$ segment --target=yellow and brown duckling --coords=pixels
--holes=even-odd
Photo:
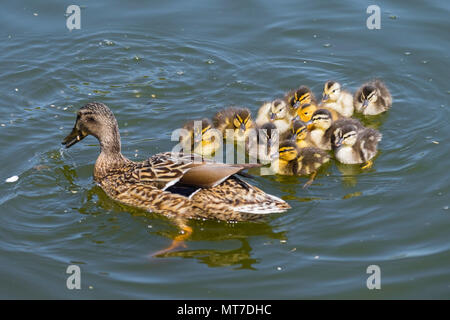
[[[328,162],[330,158],[327,152],[314,147],[299,148],[294,141],[286,140],[279,144],[279,150],[278,159],[275,159],[276,163],[272,166],[277,169],[277,173],[281,175],[291,175],[304,176],[311,175],[309,181],[303,186],[305,187],[309,186],[313,181],[319,168],[324,164]]]
[[[365,115],[376,115],[382,113],[386,111],[391,107],[392,103],[392,97],[388,89],[382,81],[378,80],[374,80],[364,84],[355,92],[354,99],[354,107],[356,111]]]
[[[233,132],[233,137],[234,141],[240,143],[245,141],[250,131],[254,126],[253,122],[251,118],[251,111],[247,108],[230,107],[216,113],[213,120],[214,127],[220,131],[225,139],[227,139],[226,131],[231,129]]]
[[[180,136],[180,143],[183,148],[183,153],[195,153],[203,156],[210,157],[214,155],[216,151],[220,148],[222,144],[221,137],[220,133],[213,127],[211,120],[205,118],[201,120],[192,120],[187,122],[183,127],[184,130]]]
[[[373,164],[372,160],[377,153],[377,146],[382,137],[381,133],[374,129],[370,128],[366,128],[362,130],[357,130],[354,125],[349,124],[337,129],[334,133],[335,139],[333,148],[335,151],[335,156],[338,161],[345,164],[360,164],[365,163],[362,169],[370,168]]]
[[[324,86],[322,101],[321,107],[325,107],[336,111],[344,117],[350,117],[354,114],[353,98],[352,94],[349,92],[341,89],[340,83],[333,81],[327,81]]]
[[[268,122],[257,128],[257,134],[254,140],[249,139],[246,144],[246,150],[251,159],[257,159],[259,163],[265,164],[270,162],[274,156],[278,153],[279,137],[280,137],[278,129],[273,122]]]
[[[300,148],[310,147],[314,145],[313,144],[309,137],[309,132],[306,123],[300,120],[296,120],[292,122],[292,127],[289,133],[282,138],[286,138],[282,140],[290,140],[296,142],[296,145]]]
[[[310,134],[310,138],[313,144],[317,147],[323,150],[331,150],[331,145],[330,140],[326,138],[325,133],[331,126],[333,122],[332,115],[330,111],[326,109],[317,109],[313,114],[310,121],[305,124],[311,125]]]
[[[284,99],[288,106],[290,110],[291,115],[294,117],[298,115],[298,111],[302,106],[306,104],[317,105],[316,99],[313,93],[309,87],[305,86],[300,86],[298,89],[289,91],[285,96]]]
[[[280,136],[281,135],[288,131],[290,127],[291,123],[292,117],[289,111],[289,108],[285,101],[281,99],[276,99],[275,101],[269,102],[264,103],[260,108],[255,122],[257,126],[261,126],[269,122],[273,122],[279,131]]]
[[[342,116],[336,111],[330,108],[326,107],[319,106],[315,104],[309,103],[307,103],[298,108],[297,111],[298,118],[304,122],[309,122],[313,116],[314,112],[320,109],[324,109],[329,111],[331,115],[333,121],[335,121],[342,118]]]
[[[309,137],[313,144],[317,147],[324,150],[332,150],[332,142],[333,136],[332,134],[336,129],[348,124],[350,124],[356,127],[356,130],[360,130],[364,128],[362,124],[358,120],[350,118],[343,118],[333,121],[331,112],[326,109],[317,109],[314,113],[310,121],[305,124],[312,126],[311,127]]]
[[[243,165],[232,165],[193,160],[192,155],[174,154],[170,152],[157,154],[142,162],[133,162],[121,154],[121,144],[118,124],[111,110],[105,105],[101,103],[89,103],[78,110],[75,126],[69,135],[63,140],[62,144],[69,148],[89,135],[96,137],[100,144],[100,154],[94,166],[94,180],[105,192],[109,197],[124,204],[172,217],[187,234],[191,233],[192,229],[187,226],[185,219],[194,218],[201,218],[238,221],[247,220],[258,220],[270,213],[283,212],[290,208],[286,202],[274,196],[270,195],[242,180],[237,175],[247,167]],[[180,245],[182,238],[176,238],[169,250]]]

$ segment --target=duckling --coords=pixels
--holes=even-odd
[[[292,128],[290,132],[286,135],[284,140],[288,140],[295,141],[298,147],[301,148],[309,147],[313,146],[313,144],[309,137],[308,129],[306,123],[303,123],[305,122],[299,120],[295,120],[292,124]]]
[[[213,123],[216,129],[220,131],[225,139],[227,138],[226,131],[230,129],[234,130],[233,137],[234,141],[240,143],[244,142],[248,136],[250,129],[254,127],[253,122],[251,118],[251,113],[249,109],[245,108],[230,107],[216,113],[213,119]]]
[[[312,116],[316,110],[320,109],[324,109],[329,111],[332,117],[333,122],[334,121],[342,118],[342,117],[338,112],[333,109],[326,107],[322,107],[312,103],[308,103],[301,106],[301,107],[297,109],[297,115],[299,116],[293,119],[299,118],[301,121],[308,122],[311,120]]]
[[[201,120],[192,120],[187,122],[183,127],[184,130],[186,130],[184,135],[180,135],[179,140],[184,152],[188,153],[192,152],[203,156],[210,157],[214,155],[216,151],[220,148],[222,144],[220,131],[219,133],[218,130],[214,129],[211,120],[205,118]]]
[[[347,125],[340,128],[334,133],[336,136],[334,146],[336,159],[340,162],[346,164],[354,164],[365,163],[362,169],[370,168],[373,164],[372,160],[377,153],[377,146],[379,141],[381,141],[382,137],[381,133],[374,129],[370,128],[366,128],[363,130],[355,130],[355,126],[351,125]]]
[[[270,162],[274,155],[278,152],[279,136],[279,131],[273,122],[267,122],[258,128],[256,138],[253,144],[249,140],[246,144],[246,150],[250,157],[250,158],[257,159],[259,163],[265,164]]]
[[[392,97],[389,91],[383,82],[379,80],[374,80],[369,82],[362,85],[356,92],[354,96],[354,107],[356,111],[361,113],[364,115],[376,115],[382,113],[386,111],[391,107],[392,103]]]
[[[327,81],[324,86],[323,94],[322,103],[321,107],[329,108],[334,110],[344,117],[351,117],[354,111],[353,100],[352,94],[346,91],[342,90],[340,83],[333,81]]]
[[[310,121],[305,124],[311,125],[311,129],[309,134],[311,140],[315,146],[321,149],[326,150],[332,150],[332,142],[334,142],[334,137],[333,133],[339,128],[346,125],[350,125],[354,126],[357,131],[364,129],[364,127],[359,120],[354,119],[350,118],[344,118],[333,121],[330,110],[325,109],[317,109],[314,113]]]
[[[363,130],[366,129],[362,123],[358,120],[353,118],[343,118],[333,122],[329,128],[325,131],[324,138],[325,140],[330,141],[331,147],[332,148],[334,147],[335,143],[335,141],[336,133],[338,129],[343,127],[349,125],[353,126],[356,131],[358,132]]]
[[[310,185],[317,174],[317,170],[330,159],[329,155],[324,151],[314,147],[299,148],[294,141],[285,140],[279,146],[279,154],[274,167],[277,168],[277,173],[281,175],[311,175],[309,181],[305,183],[304,188]]]
[[[326,131],[330,128],[333,122],[332,115],[330,111],[326,109],[317,109],[313,114],[310,121],[305,124],[312,126],[310,133],[310,138],[314,145],[319,148],[325,150],[331,150],[331,144],[329,139],[325,135]]]
[[[317,105],[316,99],[313,93],[309,87],[305,86],[300,86],[298,89],[289,91],[290,92],[286,93],[284,99],[288,106],[290,110],[292,117],[297,116],[297,111],[302,105],[308,104]]]
[[[268,122],[273,122],[279,131],[280,136],[281,135],[288,131],[290,127],[292,118],[289,112],[288,106],[284,100],[280,99],[276,99],[275,101],[265,103],[259,108],[258,115],[255,122],[257,126],[261,126]]]
[[[258,220],[270,213],[283,212],[290,208],[286,202],[274,196],[268,194],[239,178],[237,174],[251,165],[231,165],[206,161],[194,161],[191,155],[169,152],[157,154],[142,162],[133,162],[121,154],[121,144],[118,124],[111,110],[105,105],[101,103],[89,103],[77,111],[77,117],[74,128],[62,143],[68,148],[74,145],[89,135],[96,137],[100,143],[100,154],[94,166],[94,180],[105,192],[109,197],[124,204],[172,217],[180,228],[186,231],[184,235],[176,238],[170,247],[161,252],[164,253],[182,245],[182,241],[193,231],[187,224],[187,219],[216,219],[228,221],[246,221]]]

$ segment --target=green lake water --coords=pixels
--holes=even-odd
[[[70,1],[18,0],[0,4],[0,298],[127,299],[336,299],[450,298],[450,219],[449,146],[450,48],[448,35],[450,4],[445,1],[299,1],[163,1],[81,1],[81,30],[67,30],[65,11]],[[188,119],[211,117],[218,109],[233,105],[248,106],[254,115],[263,101],[280,97],[289,89],[308,84],[319,97],[325,80],[336,79],[348,90],[355,91],[362,83],[376,77],[384,79],[395,101],[389,113],[363,120],[365,124],[378,128],[383,136],[372,170],[330,163],[307,190],[302,188],[306,178],[270,176],[258,176],[251,182],[267,192],[285,199],[293,208],[286,213],[274,215],[265,223],[229,223],[210,221],[191,221],[194,233],[183,248],[162,259],[148,256],[167,246],[179,232],[168,218],[123,206],[109,199],[92,180],[93,165],[99,152],[98,142],[91,136],[67,151],[60,143],[73,127],[76,109],[93,100],[105,103],[114,111],[120,127],[123,153],[132,160],[142,160],[156,153],[171,150],[174,145],[169,136]],[[381,30],[371,30],[366,27],[366,8],[373,3],[381,8]],[[74,264],[81,268],[81,290],[66,289],[67,267]],[[381,270],[381,290],[368,290],[366,268],[376,264]],[[10,184],[4,180],[17,174],[19,180]]]

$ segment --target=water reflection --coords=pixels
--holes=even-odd
[[[208,265],[210,267],[221,267],[236,266],[236,269],[244,269],[257,270],[253,265],[259,263],[261,259],[252,258],[251,253],[252,249],[247,238],[243,238],[239,240],[241,244],[240,247],[236,249],[226,250],[207,249],[187,250],[170,252],[157,257],[162,257],[166,258],[171,257],[179,257],[189,259],[197,259],[201,263]]]
[[[221,221],[207,220],[191,220],[187,223],[193,230],[192,234],[185,242],[185,249],[179,247],[174,251],[164,253],[157,256],[150,256],[150,259],[167,258],[185,258],[196,259],[201,263],[205,264],[211,267],[219,267],[236,266],[236,269],[248,269],[255,270],[254,265],[260,263],[260,259],[252,257],[252,249],[250,242],[250,237],[265,237],[270,239],[283,240],[287,240],[286,231],[274,231],[274,229],[270,224],[270,220],[263,222],[246,222],[230,223]],[[79,213],[86,215],[96,215],[106,211],[126,211],[131,215],[137,217],[143,217],[143,228],[155,221],[162,222],[166,221],[169,224],[162,224],[150,230],[149,234],[153,236],[160,236],[172,241],[181,233],[172,220],[161,215],[148,212],[121,204],[109,198],[99,186],[94,186],[85,193],[85,198],[80,208],[77,209]],[[197,247],[201,243],[211,247],[211,243],[221,243],[230,240],[236,240],[240,242],[239,248],[225,250],[217,248],[199,249],[188,249],[191,247]],[[115,223],[115,220],[108,219],[109,222]]]

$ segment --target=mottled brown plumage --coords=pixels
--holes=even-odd
[[[283,212],[290,208],[289,204],[278,198],[270,195],[240,179],[236,175],[250,165],[233,165],[219,164],[195,158],[191,155],[167,153],[157,154],[142,162],[134,162],[121,155],[120,137],[117,122],[113,114],[106,105],[99,103],[89,103],[78,111],[76,123],[71,133],[64,139],[63,144],[69,147],[81,140],[89,134],[93,135],[100,141],[101,151],[94,168],[94,180],[111,198],[125,204],[173,217],[180,218],[202,218],[239,221],[246,220],[257,220],[269,213]]]

